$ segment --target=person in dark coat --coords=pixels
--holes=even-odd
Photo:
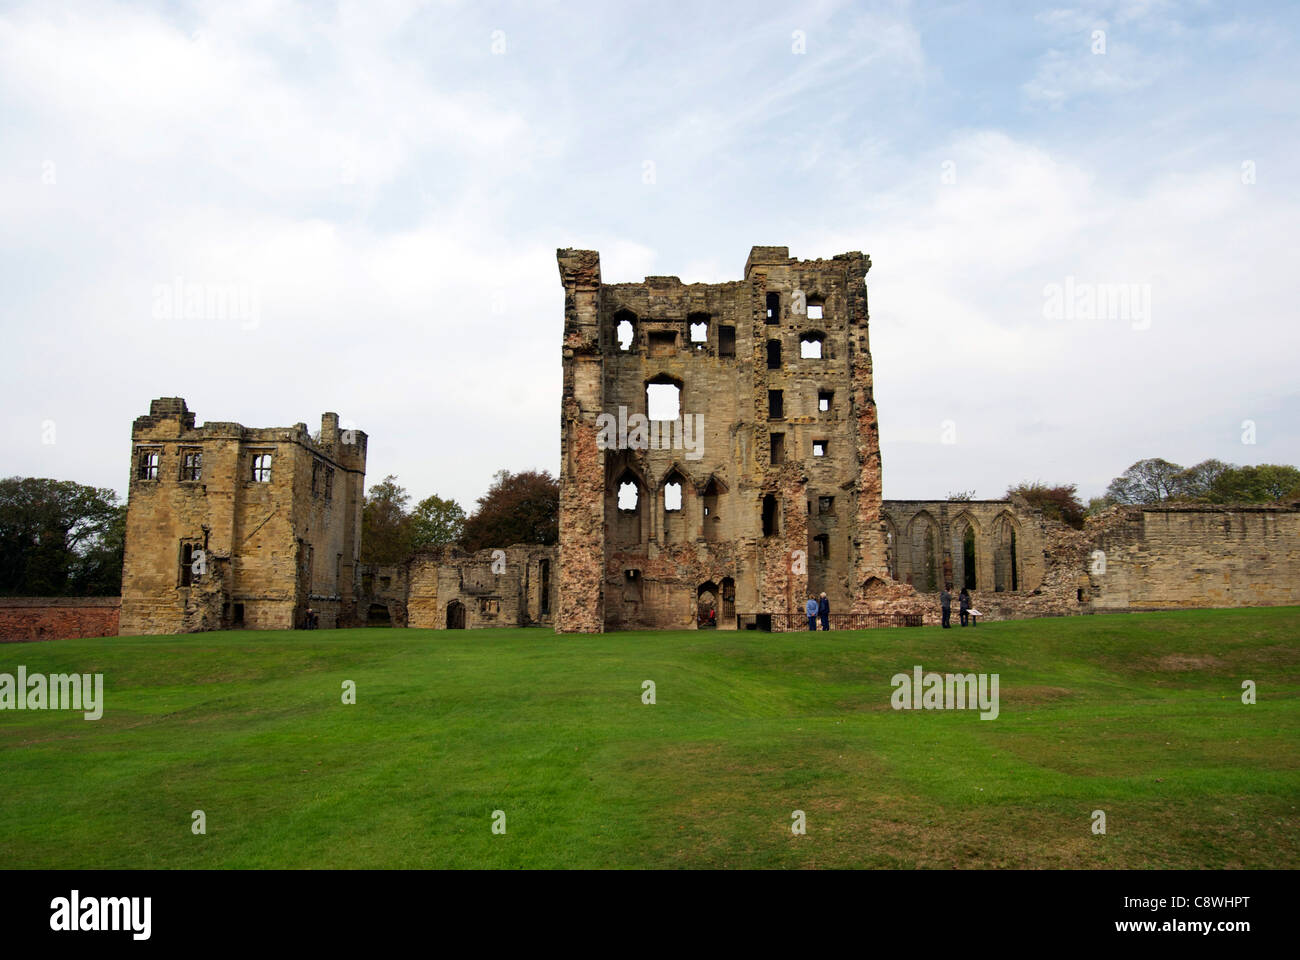
[[[951,602],[951,593],[950,595],[951,583],[945,584],[940,594],[940,599],[942,619],[942,627],[946,629],[950,627]]]
[[[829,630],[828,622],[829,614],[829,603],[826,593],[822,591],[818,603],[818,614],[820,618],[823,632]]]
[[[960,623],[962,627],[966,626],[968,622],[968,612],[971,606],[971,599],[967,588],[963,587],[959,595]]]

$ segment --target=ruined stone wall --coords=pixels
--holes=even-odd
[[[1300,604],[1300,505],[1171,505],[1114,508],[1090,530],[1088,557],[1083,560],[1088,577],[1091,608],[1098,611],[1202,607],[1264,606]],[[1102,557],[1092,557],[1092,551],[1102,551]]]
[[[993,620],[1074,615],[1132,610],[1300,604],[1300,505],[1198,505],[1118,506],[1088,519],[1081,531],[1050,520],[1018,501],[950,502],[926,501],[885,501],[886,533],[894,540],[903,539],[898,555],[891,554],[891,569],[914,577],[915,544],[904,535],[913,521],[934,517],[945,542],[957,553],[965,520],[973,523],[980,532],[975,573],[979,588],[972,592],[972,605]],[[1017,520],[1024,570],[1019,590],[988,589],[991,565],[984,551],[992,548],[981,535],[1008,509]],[[925,622],[938,622],[938,599],[926,594]],[[960,562],[953,563],[954,590],[959,590],[964,572]]]
[[[1041,513],[1019,498],[1000,500],[947,501],[891,500],[883,501],[882,513],[889,553],[889,576],[922,592],[937,592],[947,582],[957,591],[963,588],[990,593],[1030,593],[1039,587],[1047,570],[1047,522]]]
[[[120,597],[68,598],[37,598],[7,597],[0,599],[0,642],[23,642],[88,637],[105,637],[118,635]]]
[[[408,561],[406,605],[408,626],[427,629],[470,629],[490,627],[517,627],[551,622],[558,594],[558,579],[555,575],[557,547],[518,544],[503,548],[488,548],[469,554],[454,544],[420,551]]]
[[[336,414],[324,414],[320,437],[313,439],[301,423],[291,428],[252,429],[233,423],[208,423],[196,428],[194,416],[180,397],[153,400],[149,414],[133,424],[120,633],[125,634],[177,633],[236,626],[279,630],[299,624],[309,604],[319,615],[322,628],[346,621],[354,604],[352,587],[359,546],[367,437],[359,431],[339,432]],[[197,574],[182,568],[186,548],[203,550],[205,568]],[[270,455],[270,480],[264,483],[254,478],[254,457]],[[186,456],[198,455],[197,479],[188,474]]]
[[[561,449],[557,615],[557,628],[569,632],[600,632],[604,627],[603,581],[605,524],[603,458],[596,446],[596,420],[603,406],[602,350],[598,311],[601,276],[597,252],[567,249],[557,252],[561,278],[565,291],[565,317],[563,347],[563,386],[561,414]]]
[[[694,625],[701,610],[715,607],[720,627],[735,627],[735,612],[797,612],[809,594],[825,591],[838,611],[866,608],[868,584],[887,575],[886,550],[880,522],[880,462],[867,327],[866,275],[870,259],[856,252],[811,262],[792,259],[784,247],[753,247],[740,282],[684,285],[677,277],[648,277],[642,283],[602,284],[595,251],[559,250],[560,269],[566,292],[565,383],[561,479],[559,632]],[[678,387],[677,420],[648,422],[647,389],[652,383]],[[635,506],[618,503],[623,486],[635,489]],[[820,356],[801,356],[804,340],[815,343]],[[681,486],[681,507],[669,506],[668,493]]]
[[[357,581],[354,585],[356,597],[356,610],[350,626],[371,626],[385,624],[395,627],[409,626],[408,599],[410,592],[410,562],[395,564],[359,564]]]

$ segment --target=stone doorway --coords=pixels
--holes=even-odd
[[[447,607],[447,616],[446,623],[447,629],[465,629],[465,606],[459,601],[451,601]]]
[[[717,626],[718,586],[710,581],[699,586],[697,593],[697,628],[702,629],[715,629]]]

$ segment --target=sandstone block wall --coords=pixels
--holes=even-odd
[[[1048,564],[1046,522],[1040,513],[1018,499],[957,501],[890,500],[883,502],[883,522],[889,550],[888,572],[893,579],[912,585],[920,592],[937,592],[946,583],[952,583],[954,591],[968,590],[995,593],[1031,592],[1041,585]]]
[[[677,277],[655,276],[638,283],[602,284],[596,251],[559,250],[558,259],[566,297],[557,632],[588,632],[612,628],[693,626],[703,611],[714,608],[720,628],[735,627],[735,613],[799,611],[808,595],[825,591],[838,611],[873,609],[870,586],[887,575],[887,553],[881,521],[881,469],[869,345],[865,277],[871,261],[858,251],[823,260],[794,260],[785,247],[753,247],[745,264],[744,280],[718,284],[683,284]],[[649,419],[648,390],[662,385],[677,390],[677,419],[657,421],[638,439],[635,419]],[[607,429],[618,424],[614,444]]]
[[[1031,568],[1028,552],[1021,590],[987,590],[987,561],[977,553],[976,572],[979,588],[972,593],[973,605],[994,620],[1142,610],[1300,604],[1300,504],[1118,506],[1087,520],[1082,530],[1074,530],[1011,501],[1010,506],[1026,549],[1041,557],[1041,564]],[[887,501],[884,509],[891,526],[908,529],[902,520],[929,512],[940,519],[939,528],[957,549],[960,519],[970,507],[964,503],[948,503],[949,519],[942,520],[941,504],[916,501]],[[932,593],[926,595],[925,622],[938,622],[938,600]],[[892,562],[906,573],[908,544]],[[999,515],[1005,502],[988,502],[988,509]],[[958,565],[953,580],[958,590],[963,571]],[[978,522],[980,511],[971,511]]]
[[[249,429],[235,423],[211,422],[198,426],[182,398],[160,398],[133,424],[120,632],[124,634],[176,633],[230,627],[285,629],[300,623],[308,606],[318,613],[322,628],[345,622],[354,612],[353,585],[359,550],[366,450],[365,433],[339,430],[337,414],[324,414],[319,436],[312,438],[303,423],[290,428]],[[197,575],[185,559],[201,548],[207,568]],[[269,456],[269,480],[262,482],[255,476],[257,457]]]
[[[464,629],[526,626],[551,623],[558,596],[558,579],[555,575],[557,547],[518,544],[503,548],[488,548],[469,554],[454,544],[418,552],[408,563],[406,603],[408,626],[429,629]]]
[[[1296,505],[1244,505],[1228,507],[1189,505],[1171,505],[1159,507],[1119,508],[1090,541],[1090,548],[1104,554],[1104,568],[1090,552],[1087,562],[1092,608],[1099,611],[1141,609],[1285,605],[1300,604],[1300,508]]]

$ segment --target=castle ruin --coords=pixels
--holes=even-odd
[[[1213,506],[1178,504],[1115,507],[1074,531],[1019,500],[885,501],[868,333],[867,256],[855,251],[813,261],[791,258],[786,247],[753,247],[738,282],[684,284],[674,276],[647,277],[640,283],[603,284],[597,251],[557,250],[564,300],[559,544],[516,544],[470,553],[453,544],[418,552],[403,563],[380,566],[359,563],[367,437],[326,412],[314,436],[302,422],[288,428],[247,428],[233,422],[196,423],[183,398],[159,398],[134,422],[119,633],[133,635],[235,628],[287,629],[301,624],[309,607],[324,627],[376,624],[444,629],[546,625],[561,633],[710,626],[730,630],[784,617],[797,624],[805,599],[826,592],[834,614],[905,616],[909,622],[938,622],[937,591],[946,583],[969,589],[977,607],[996,619],[1140,609],[1300,603],[1300,504]],[[49,608],[35,627],[29,610],[11,604],[5,633],[47,636],[82,611]],[[115,610],[85,614],[105,623]]]

